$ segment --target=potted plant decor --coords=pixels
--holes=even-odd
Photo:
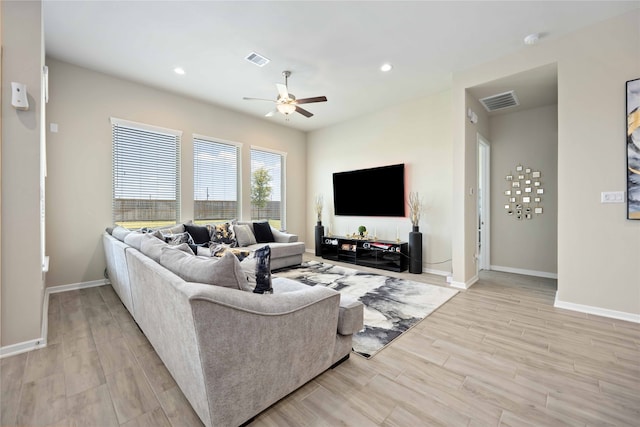
[[[363,238],[365,234],[366,230],[367,231],[365,226],[362,225],[358,227],[358,232],[361,238]]]
[[[324,228],[322,225],[323,197],[320,193],[315,197],[314,206],[317,218],[317,223],[315,227],[315,256],[321,256],[322,243],[321,245],[324,234]]]

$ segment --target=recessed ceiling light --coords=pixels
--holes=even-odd
[[[185,74],[185,70],[184,69],[180,67],[176,67],[175,69],[174,67],[174,72],[179,75],[183,75]]]
[[[384,63],[380,68],[381,71],[385,72],[389,72],[394,67],[390,64],[388,63]]]

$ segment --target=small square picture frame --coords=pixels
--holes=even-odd
[[[534,209],[534,213],[537,214],[542,214],[543,212],[543,208],[541,207],[535,207]]]
[[[541,198],[539,197],[535,197],[534,200],[535,203],[539,203],[541,202]]]
[[[542,188],[538,188],[536,192],[538,194],[544,194],[544,189]]]
[[[506,181],[511,181],[513,180],[513,176],[512,175],[508,175],[505,177]]]
[[[510,196],[511,194],[511,190],[505,190],[504,194],[507,196]]]
[[[504,208],[508,210],[509,208],[510,210],[511,206],[510,204],[506,204],[505,203]]]
[[[532,217],[531,213],[527,213],[526,215],[525,213],[525,219],[530,220],[532,219]]]
[[[517,195],[521,195],[522,193],[522,191],[518,189],[518,190],[515,191],[516,196]]]
[[[528,179],[524,181],[525,185],[531,185],[531,181],[532,180]]]
[[[540,178],[541,175],[540,171],[533,171],[532,174],[532,178]]]
[[[509,197],[509,202],[511,203],[515,203],[516,201],[516,197],[511,197],[510,199]]]
[[[531,174],[531,168],[526,168],[525,171],[525,173],[529,174],[530,172]]]
[[[531,199],[530,197],[526,196],[522,198],[522,202],[525,203],[530,203]]]
[[[516,171],[521,172],[519,171],[523,171],[523,166],[521,165],[517,165],[516,167]]]
[[[512,187],[515,188],[519,188],[520,186],[520,182],[516,181],[513,181],[512,183]]]
[[[530,193],[532,192],[532,188],[531,187],[527,187],[524,189],[525,193]]]
[[[533,185],[536,187],[539,187],[541,184],[541,182],[539,181],[535,181]]]

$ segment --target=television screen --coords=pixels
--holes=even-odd
[[[352,216],[372,216],[405,217],[404,164],[394,165],[351,171],[333,173],[334,205],[335,215]]]

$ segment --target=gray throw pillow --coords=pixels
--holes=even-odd
[[[113,237],[121,241],[124,241],[125,239],[132,231],[124,227],[120,226],[116,226],[111,233]]]
[[[145,233],[143,233],[136,231],[134,231],[130,233],[124,238],[124,243],[125,243],[134,248],[138,250],[140,250],[142,241],[145,236]]]
[[[242,289],[247,286],[245,278],[239,262],[235,256],[231,253],[226,254],[221,259],[193,256],[169,246],[162,249],[159,263],[186,281],[221,286],[236,289]]]
[[[257,243],[256,239],[250,226],[246,224],[236,224],[232,226],[239,247],[246,247]]]
[[[164,241],[157,238],[150,234],[143,234],[140,251],[145,255],[157,262],[159,262],[162,248],[168,246]]]

